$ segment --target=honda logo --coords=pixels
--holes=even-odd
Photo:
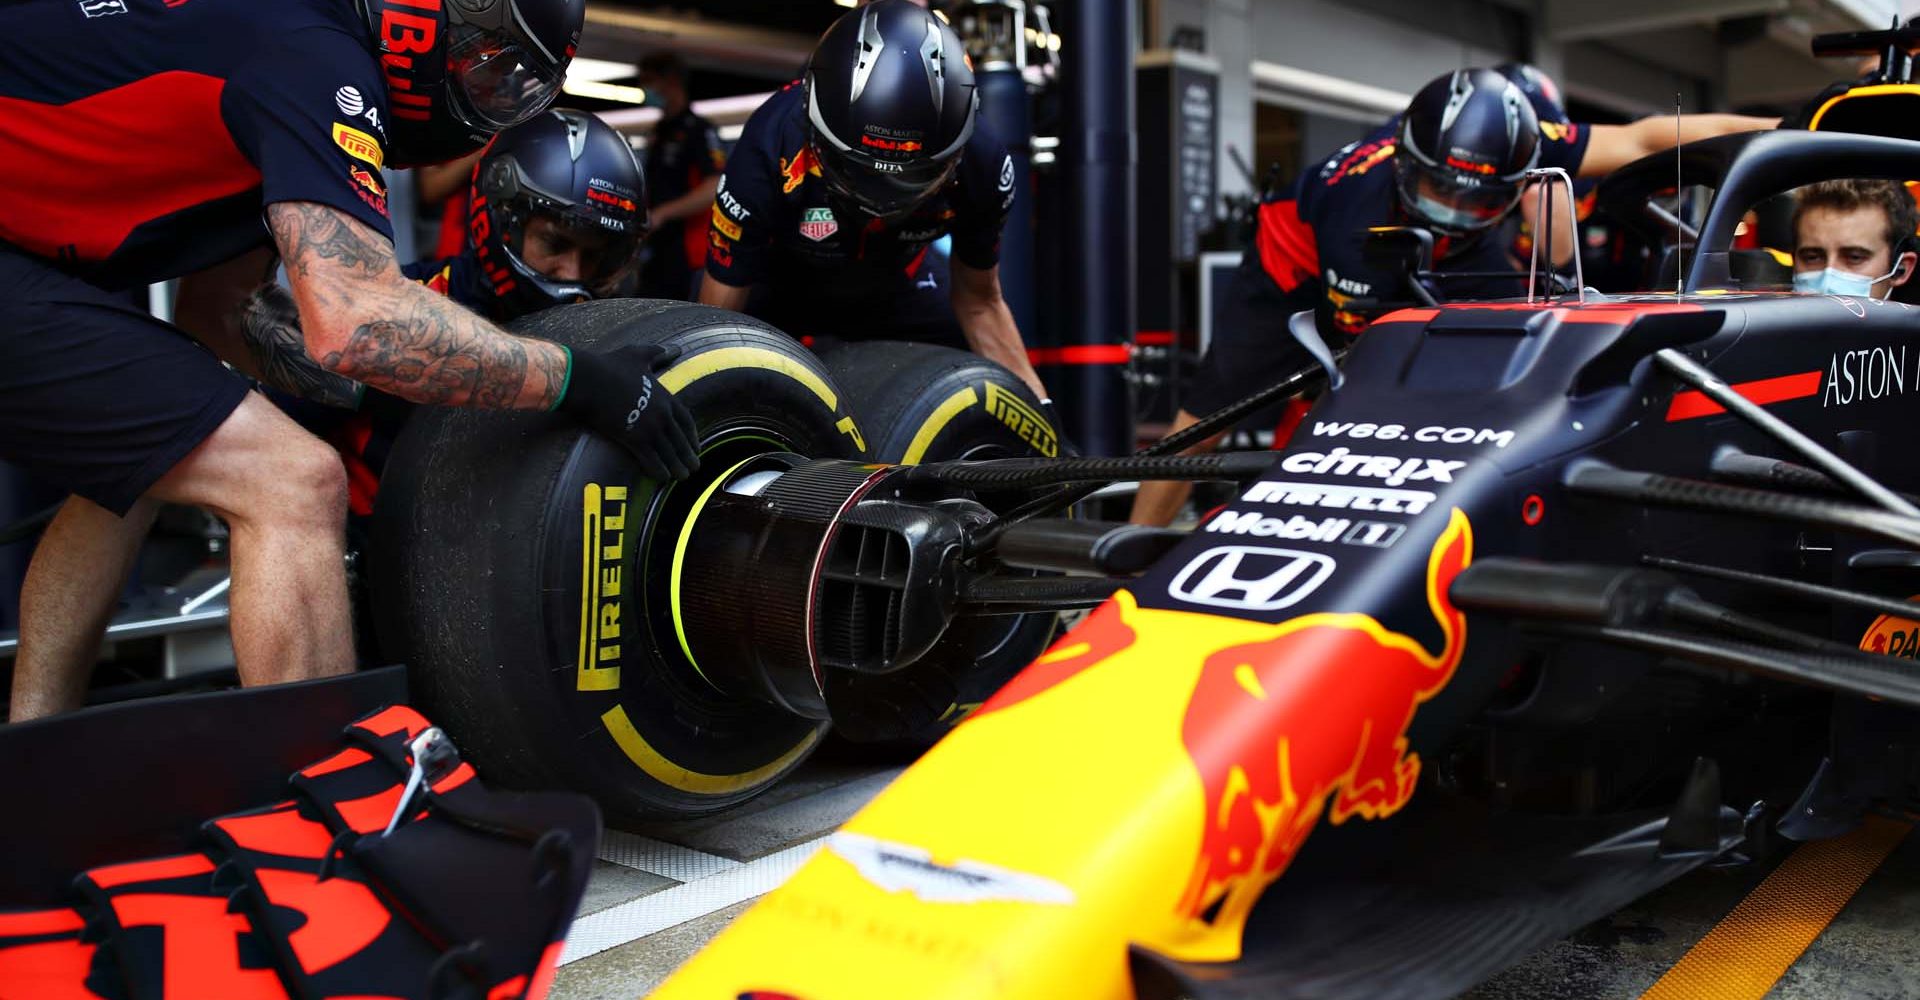
[[[1335,560],[1323,555],[1295,550],[1249,546],[1224,546],[1207,551],[1190,562],[1171,583],[1170,594],[1180,600],[1198,605],[1249,611],[1273,611],[1290,607],[1316,591],[1335,570]]]

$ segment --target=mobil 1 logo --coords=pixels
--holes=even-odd
[[[1211,520],[1203,530],[1208,533],[1330,544],[1334,543],[1373,548],[1390,548],[1405,533],[1405,526],[1378,521],[1349,519],[1340,517],[1270,516],[1257,511],[1226,511]]]

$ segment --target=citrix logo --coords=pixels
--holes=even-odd
[[[1343,447],[1337,447],[1326,453],[1307,452],[1292,454],[1282,461],[1282,468],[1287,472],[1359,477],[1384,480],[1387,486],[1396,486],[1409,482],[1427,481],[1451,484],[1453,474],[1466,466],[1467,462],[1414,457],[1356,455]]]

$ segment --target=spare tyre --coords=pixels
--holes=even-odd
[[[819,361],[784,334],[738,314],[682,303],[614,299],[552,309],[513,324],[514,331],[586,350],[634,342],[671,344],[684,352],[659,380],[689,406],[700,424],[702,467],[690,481],[663,484],[641,476],[624,450],[562,415],[424,408],[408,422],[388,462],[374,518],[369,577],[382,647],[408,664],[414,696],[486,773],[509,785],[574,788],[594,796],[610,813],[633,819],[703,815],[742,802],[777,782],[812,751],[828,726],[758,700],[724,692],[706,681],[685,651],[684,627],[669,596],[669,581],[686,555],[680,528],[727,470],[766,452],[858,459],[860,432]]]
[[[871,461],[906,464],[951,460],[1059,456],[1060,438],[1030,389],[1003,366],[968,352],[926,344],[880,341],[839,344],[823,354],[825,366],[854,408]],[[850,740],[928,745],[949,731],[1043,651],[1055,633],[1057,614],[956,618],[933,650],[906,669],[890,674],[860,676],[844,683],[859,688],[860,713],[836,712],[836,731]],[[1024,498],[1010,496],[982,498],[1002,509]],[[853,704],[845,692],[841,704]]]

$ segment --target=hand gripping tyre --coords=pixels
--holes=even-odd
[[[683,530],[726,472],[753,456],[782,451],[816,458],[861,458],[858,429],[821,364],[791,339],[743,316],[683,303],[612,300],[551,309],[514,324],[515,331],[587,350],[636,341],[678,345],[684,353],[660,380],[691,408],[701,427],[702,467],[690,481],[662,484],[641,477],[623,450],[561,415],[422,408],[396,443],[375,511],[370,579],[381,645],[408,664],[414,694],[486,771],[523,786],[572,788],[593,795],[611,813],[636,819],[702,815],[742,802],[775,783],[808,756],[828,726],[750,698],[726,694],[705,680],[686,650],[684,621],[670,585],[688,555]]]
[[[847,343],[827,350],[821,360],[854,409],[871,461],[904,464],[965,459],[1059,457],[1061,440],[1029,388],[1004,367],[971,353],[932,345],[882,341]],[[937,647],[906,671],[858,679],[870,688],[863,701],[875,708],[859,718],[842,718],[835,727],[842,736],[859,741],[926,744],[937,740],[1043,652],[1055,632],[1057,614],[956,618]],[[1018,502],[1019,497],[1000,497],[996,506]]]

